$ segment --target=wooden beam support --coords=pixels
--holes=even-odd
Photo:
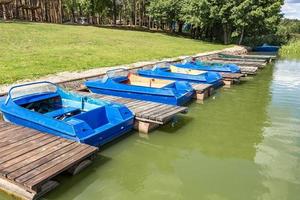
[[[159,126],[159,124],[149,122],[145,122],[137,120],[135,120],[134,129],[138,131],[139,133],[148,134],[153,130]]]
[[[234,81],[232,80],[223,80],[224,83],[226,88],[230,88],[234,83]]]
[[[33,200],[37,193],[34,191],[26,189],[28,188],[23,187],[11,182],[7,179],[0,177],[0,185],[1,191],[5,192],[7,194],[14,197],[23,199],[28,200]]]
[[[91,159],[87,159],[85,160],[84,160],[78,164],[68,170],[68,171],[70,174],[75,175],[79,173],[86,168],[91,164],[92,164],[92,160]]]
[[[194,99],[203,101],[209,97],[210,95],[210,94],[209,90],[206,90],[202,92],[197,93],[199,92],[197,92],[195,93],[194,98]]]

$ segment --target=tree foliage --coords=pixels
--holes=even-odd
[[[86,17],[90,24],[113,24],[140,26],[165,30],[182,32],[184,26],[184,30],[189,33],[192,37],[197,38],[214,41],[223,41],[225,44],[233,42],[238,43],[244,43],[250,40],[254,43],[259,43],[261,38],[270,37],[270,38],[279,36],[288,30],[278,26],[282,18],[281,10],[284,0],[62,0],[63,4],[62,14],[63,18],[61,21],[68,21],[76,22],[79,17]],[[289,29],[297,29],[296,25],[289,25]],[[2,13],[6,11],[9,6],[5,5]],[[47,0],[35,0],[42,2]],[[39,19],[38,17],[32,18],[29,19]],[[16,9],[21,7],[19,5]]]

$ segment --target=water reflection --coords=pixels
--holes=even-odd
[[[299,199],[300,179],[300,126],[300,62],[281,61],[276,63],[274,76],[271,88],[272,94],[272,99],[271,103],[268,107],[268,114],[271,126],[267,127],[264,132],[264,140],[258,147],[258,151],[255,158],[256,163],[262,166],[261,174],[264,174],[264,185],[270,190],[261,196],[265,199]]]

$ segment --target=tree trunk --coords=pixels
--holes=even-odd
[[[149,15],[148,20],[148,29],[149,29],[153,28],[151,26],[151,17]]]
[[[229,44],[229,39],[230,33],[228,24],[224,24],[223,26],[224,38],[224,43],[225,45]]]
[[[237,44],[241,45],[243,40],[244,34],[244,28],[243,26],[242,31],[240,36],[239,43]]]
[[[132,12],[131,16],[132,14],[131,18],[132,17],[131,21],[131,25],[137,25],[135,24],[136,18],[135,20],[136,10],[136,0],[133,0],[132,8]]]
[[[71,19],[72,17],[71,22],[75,23],[76,21],[76,19],[74,7],[73,5],[71,8],[71,15],[72,15]]]
[[[15,0],[15,18],[18,19],[20,18],[18,6],[18,0]]]
[[[62,24],[63,22],[63,11],[62,0],[58,0],[58,5],[59,19],[59,23]]]
[[[179,21],[178,24],[178,33],[182,33],[183,31],[183,22]]]
[[[113,11],[113,25],[116,25],[117,15],[116,0],[114,0],[112,1]]]
[[[3,19],[6,20],[7,20],[6,12],[6,8],[4,4],[2,4],[3,14]]]

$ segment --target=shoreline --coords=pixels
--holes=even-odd
[[[47,81],[52,82],[56,84],[60,84],[66,82],[100,76],[105,74],[108,70],[120,68],[132,69],[136,69],[141,68],[148,65],[153,65],[166,62],[170,62],[179,61],[185,59],[189,57],[204,57],[223,52],[227,52],[233,54],[242,54],[247,52],[247,48],[243,46],[236,46],[223,49],[223,50],[210,51],[208,52],[191,55],[180,56],[171,58],[166,58],[161,60],[143,61],[130,64],[116,66],[106,67],[100,67],[88,70],[69,72],[71,71],[61,72],[45,76],[32,80],[21,80],[11,84],[0,85],[0,96],[6,95],[10,87],[16,85],[34,82],[41,81]]]

